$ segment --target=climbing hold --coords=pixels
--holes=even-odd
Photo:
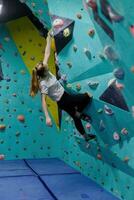
[[[90,81],[89,80],[88,85],[91,89],[96,89],[98,87],[99,83],[100,82],[94,81]]]
[[[15,52],[14,55],[15,56],[17,57],[18,56],[18,52]]]
[[[16,93],[13,93],[12,96],[16,97],[17,96]]]
[[[95,35],[95,30],[94,29],[90,29],[88,32],[88,34],[91,38],[92,37]]]
[[[86,123],[86,129],[90,130],[91,128],[91,124],[90,123]]]
[[[75,53],[76,52],[78,48],[77,49],[77,45],[73,45],[73,49]]]
[[[127,163],[129,163],[127,162],[131,159],[127,156],[125,157],[124,157],[123,161]]]
[[[104,120],[100,120],[99,129],[101,132],[105,130],[105,125],[103,121]]]
[[[11,80],[9,77],[7,77],[4,79],[8,82],[12,81]]]
[[[56,18],[53,22],[53,27],[56,28],[60,28],[64,25],[64,21],[62,19],[58,18]]]
[[[78,83],[77,82],[76,89],[78,91],[82,90],[81,89],[81,85]]]
[[[69,28],[65,28],[67,29],[64,29],[63,34],[64,37],[69,37],[71,33],[70,29]]]
[[[115,74],[113,75],[117,78],[122,80],[123,79],[124,79],[125,74],[124,69],[120,67],[121,68],[116,68],[113,73]]]
[[[97,154],[97,158],[100,160],[102,160],[102,155],[101,154]]]
[[[122,90],[124,87],[124,85],[120,83],[119,84],[116,80],[116,87],[117,89]]]
[[[65,119],[65,122],[69,122],[70,121],[70,117],[68,115]]]
[[[76,15],[78,19],[82,19],[82,15],[79,13]]]
[[[100,53],[99,56],[102,60],[105,60],[106,58],[104,54],[105,53]]]
[[[109,60],[113,61],[117,61],[119,58],[117,54],[111,45],[106,45],[104,48],[104,53]]]
[[[86,143],[86,149],[89,149],[90,147],[90,143]]]
[[[103,111],[103,109],[101,108],[99,109],[98,109],[97,113],[102,113]]]
[[[67,82],[67,75],[66,74],[62,74],[61,76],[61,80],[65,83]]]
[[[121,131],[121,132],[123,135],[127,135],[128,134],[128,130],[125,128],[124,127]]]
[[[0,144],[4,144],[4,140],[0,140]]]
[[[35,56],[31,56],[31,58],[30,59],[34,61],[35,60]]]
[[[1,117],[0,119],[1,123],[4,119],[4,117]]]
[[[91,9],[96,10],[97,6],[96,1],[94,0],[86,0],[86,4],[87,6],[93,8]]]
[[[26,51],[23,51],[22,55],[24,55],[22,56],[26,55]]]
[[[134,106],[131,107],[132,112],[132,116],[134,119]]]
[[[33,8],[37,6],[36,5],[33,1],[31,4]]]
[[[44,117],[42,116],[40,116],[40,120],[43,122],[44,121]]]
[[[24,74],[25,76],[26,72],[25,70],[21,70],[20,72],[23,76]]]
[[[84,47],[84,52],[87,57],[87,58],[91,60],[91,53],[89,49],[85,48]]]
[[[112,80],[111,78],[109,82],[108,83],[108,87],[111,85],[115,85],[116,83],[116,79],[114,77]]]
[[[109,16],[113,22],[120,22],[125,18],[119,14],[110,6],[107,7],[107,8],[109,15]]]
[[[106,105],[104,105],[104,110],[105,114],[109,115],[113,115],[114,113],[111,108]]]
[[[25,117],[22,115],[18,115],[17,118],[20,122],[24,122],[25,121]]]
[[[130,31],[133,37],[134,35],[134,25],[131,25],[130,27]]]
[[[38,12],[41,16],[43,14],[43,10],[41,9],[39,9]]]
[[[72,87],[72,84],[70,84],[68,83],[66,87],[69,89],[73,88]]]
[[[10,38],[8,37],[4,37],[4,41],[9,42],[10,40]]]
[[[72,63],[70,62],[65,63],[67,64],[70,69],[72,67]]]
[[[6,155],[0,154],[0,160],[4,160],[5,156]]]
[[[131,67],[131,72],[134,73],[134,66]]]
[[[6,129],[6,125],[4,124],[0,124],[0,131],[2,131]]]
[[[117,141],[120,140],[120,136],[119,135],[117,132],[114,132],[113,137],[113,139]]]
[[[16,131],[16,135],[15,133],[16,137],[19,137],[21,133],[18,131],[17,133]]]

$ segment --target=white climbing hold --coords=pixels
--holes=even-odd
[[[119,58],[119,57],[111,45],[106,45],[104,48],[104,53],[109,60],[113,61],[117,61]]]
[[[120,136],[119,135],[117,132],[114,132],[113,137],[113,139],[117,141],[120,140]]]
[[[88,48],[84,48],[84,52],[87,57],[87,58],[91,60],[91,53],[89,49]]]

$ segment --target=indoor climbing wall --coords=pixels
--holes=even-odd
[[[15,159],[28,158],[51,157],[55,157],[58,153],[58,149],[54,142],[53,138],[56,133],[56,129],[55,122],[51,129],[45,126],[44,114],[42,110],[40,94],[33,99],[29,96],[31,75],[31,71],[35,64],[43,58],[44,53],[45,39],[40,36],[38,31],[27,17],[24,17],[0,26],[0,78],[0,144],[0,159]],[[55,116],[51,118],[55,120]],[[58,143],[58,137],[57,139],[57,145]],[[49,62],[53,62],[52,60]]]
[[[90,107],[85,108],[85,112],[91,115],[93,120],[91,124],[83,122],[85,126],[86,131],[97,135],[97,142],[93,141],[88,144],[79,136],[74,126],[73,122],[67,114],[63,113],[62,118],[62,124],[61,128],[63,141],[61,147],[61,158],[87,175],[91,177],[108,190],[122,199],[132,200],[133,195],[134,173],[133,162],[133,133],[134,129],[133,120],[133,94],[134,90],[133,83],[134,79],[133,72],[133,52],[134,45],[132,45],[134,41],[133,34],[133,24],[132,9],[134,5],[133,1],[112,1],[102,0],[68,1],[58,0],[53,3],[51,0],[48,0],[49,9],[52,14],[57,15],[59,19],[68,18],[74,21],[73,38],[58,54],[61,78],[64,85],[70,90],[72,89],[76,92],[90,92],[93,96],[93,101]],[[59,22],[60,29],[65,23]],[[71,34],[72,30],[70,29],[67,31]],[[54,21],[52,26],[55,26]]]
[[[55,41],[55,47],[58,54],[58,61],[60,80],[67,90],[81,93],[88,92],[93,95],[93,100],[91,106],[86,106],[85,113],[92,115],[92,123],[83,122],[86,132],[97,134],[97,141],[86,143],[80,136],[76,129],[72,120],[65,112],[62,112],[61,125],[60,131],[56,129],[56,122],[51,130],[45,126],[40,117],[45,115],[39,112],[40,102],[40,97],[32,100],[27,96],[28,92],[28,84],[30,76],[28,73],[32,67],[30,63],[26,63],[28,58],[24,59],[27,54],[27,50],[19,48],[19,40],[23,44],[22,35],[25,33],[19,28],[19,38],[15,36],[12,32],[16,27],[9,23],[6,28],[2,26],[1,29],[2,33],[0,41],[1,61],[1,66],[5,79],[0,81],[2,102],[6,109],[2,109],[1,126],[1,157],[4,154],[10,155],[13,151],[13,157],[18,156],[16,152],[21,151],[22,157],[28,155],[32,157],[38,156],[59,155],[60,158],[94,180],[115,195],[122,199],[133,200],[134,193],[133,189],[134,179],[134,168],[133,147],[134,141],[133,137],[134,127],[134,103],[134,95],[133,97],[134,88],[133,84],[134,78],[133,56],[134,40],[134,23],[133,10],[134,4],[132,0],[124,1],[126,0],[101,0],[54,0],[42,1],[32,0],[21,0],[21,2],[26,3],[43,24],[46,28],[50,29],[52,22]],[[9,84],[15,80],[21,81],[22,90],[20,90],[20,85],[12,84],[12,91]],[[30,54],[30,62],[36,61],[36,54]],[[28,42],[28,49],[31,46],[29,42],[33,43],[34,39],[26,38],[23,39]],[[43,39],[36,45],[42,47]],[[37,123],[33,131],[33,125],[32,120]],[[12,37],[8,36],[7,27]],[[6,145],[10,146],[6,149],[7,153],[5,151]],[[42,129],[45,136],[41,135]],[[57,110],[56,116],[60,116]],[[15,134],[19,131],[19,137]],[[10,44],[13,48],[8,48]],[[25,76],[25,86],[24,80],[23,76]],[[52,69],[55,70],[55,65]],[[9,66],[11,70],[8,70]],[[4,116],[7,116],[5,120]]]
[[[47,0],[40,0],[42,1],[34,0],[35,1],[31,0],[20,0],[20,2],[25,3],[26,3],[26,4],[31,10],[33,14],[37,17],[38,17],[39,21],[45,26],[43,27],[50,29],[51,27],[51,21],[50,19],[48,5]]]

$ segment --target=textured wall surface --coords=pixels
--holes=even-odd
[[[37,62],[43,58],[45,41],[39,34],[37,30],[27,17],[22,18],[0,26],[0,42],[3,48],[0,50],[2,71],[5,79],[0,81],[0,125],[6,127],[0,130],[0,153],[5,155],[5,159],[23,158],[40,157],[48,157],[52,156],[54,157],[57,155],[58,149],[55,145],[55,141],[53,139],[53,135],[57,136],[56,135],[57,128],[56,128],[55,124],[51,130],[45,126],[44,113],[42,112],[41,99],[39,94],[34,100],[29,96],[30,82],[30,75],[32,67],[34,67]],[[22,121],[18,120],[18,116],[22,115]]]
[[[93,120],[91,127],[85,131],[97,134],[97,142],[93,141],[88,144],[80,137],[74,126],[73,122],[65,112],[62,112],[61,131],[57,130],[55,124],[52,130],[48,128],[41,122],[36,124],[33,130],[33,124],[30,117],[32,116],[33,122],[37,123],[40,116],[38,112],[40,105],[40,99],[31,100],[27,95],[29,76],[28,71],[25,75],[20,74],[20,68],[26,70],[21,56],[14,57],[14,54],[17,50],[15,44],[11,39],[9,43],[2,40],[7,34],[5,27],[1,29],[2,34],[1,41],[4,47],[5,51],[1,49],[3,62],[2,67],[5,77],[9,76],[14,80],[16,78],[24,84],[24,75],[26,85],[24,88],[25,95],[23,97],[19,83],[17,88],[19,100],[11,94],[15,92],[12,82],[1,81],[1,105],[6,107],[1,112],[6,124],[11,124],[13,128],[8,128],[5,132],[1,133],[1,153],[8,154],[11,158],[16,155],[15,150],[23,157],[36,155],[37,158],[39,156],[46,157],[50,151],[52,156],[58,156],[66,162],[93,179],[115,195],[122,199],[133,200],[134,193],[133,189],[134,179],[134,161],[133,148],[134,140],[133,136],[134,130],[133,116],[134,96],[134,87],[133,83],[134,79],[133,55],[134,41],[134,32],[133,27],[134,23],[133,8],[134,4],[132,0],[126,1],[105,1],[97,0],[93,7],[88,1],[73,0],[48,0],[48,5],[42,1],[34,1],[27,0],[26,3],[42,21],[42,15],[45,21],[44,25],[50,28],[50,20],[44,10],[44,16],[40,10],[46,5],[49,9],[49,13],[74,20],[75,23],[72,40],[62,49],[58,56],[60,65],[60,73],[67,76],[67,82],[66,87],[71,88],[75,91],[82,93],[87,91],[93,94],[93,103],[85,109],[86,113],[91,115]],[[17,113],[26,114],[26,122],[29,121],[26,128],[21,129],[24,124],[15,121],[17,114],[12,114],[13,119],[8,117],[7,109],[11,110],[14,106],[18,109]],[[13,142],[16,141],[15,134],[18,129],[21,132],[19,150]],[[21,151],[27,143],[32,146],[28,146],[29,151]],[[14,144],[13,156],[11,156],[10,143]],[[35,140],[39,143],[32,144],[34,133],[37,135]],[[28,107],[32,107],[33,113],[27,113]],[[40,136],[39,129],[47,134]],[[9,94],[5,88],[10,84]],[[24,97],[26,103],[22,104],[21,103]],[[43,144],[44,150],[39,150]],[[18,70],[17,75],[12,72]],[[10,71],[8,64],[10,60]],[[86,129],[87,124],[83,122]],[[6,99],[9,99],[9,103],[7,103]],[[35,146],[36,151],[32,150]],[[42,141],[41,137],[45,138]]]

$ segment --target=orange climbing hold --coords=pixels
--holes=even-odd
[[[25,117],[22,115],[18,115],[17,119],[21,122],[24,122],[25,121]]]
[[[90,29],[88,32],[88,34],[91,38],[92,37],[95,35],[95,30],[94,29]]]
[[[5,124],[0,124],[0,131],[3,130],[5,130],[6,126]]]

